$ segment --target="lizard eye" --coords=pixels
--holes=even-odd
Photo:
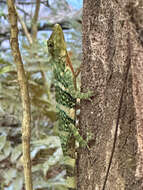
[[[53,48],[54,46],[54,44],[53,43],[49,43],[48,46],[49,48]]]

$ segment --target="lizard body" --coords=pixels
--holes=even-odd
[[[61,139],[63,150],[66,154],[69,150],[69,143],[71,143],[71,138],[72,140],[72,151],[73,151],[75,144],[73,137],[82,145],[82,146],[87,144],[86,143],[80,135],[77,128],[75,126],[75,117],[76,102],[77,98],[81,97],[82,98],[86,98],[90,95],[88,94],[80,93],[77,88],[76,79],[79,72],[75,72],[66,48],[66,44],[61,26],[58,24],[56,24],[53,29],[53,31],[48,41],[47,42],[48,50],[51,56],[51,59],[53,70],[55,81],[55,93],[58,113],[59,127],[61,134],[59,135]]]

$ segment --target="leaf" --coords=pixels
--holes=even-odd
[[[6,185],[7,184],[11,181],[13,181],[11,180],[17,176],[17,172],[16,169],[12,168],[5,170],[4,173],[3,177],[4,177]]]
[[[64,164],[71,167],[72,168],[76,167],[75,166],[75,159],[72,158],[68,156],[65,156],[64,159]]]
[[[11,65],[10,63],[2,58],[0,58],[0,64]]]
[[[75,179],[74,177],[67,177],[66,182],[66,186],[69,188],[74,188],[72,189],[76,188],[76,184]]]
[[[13,183],[13,189],[16,190],[21,190],[23,185],[23,178],[24,177],[20,176],[16,178]]]
[[[0,154],[0,161],[1,161],[8,157],[12,150],[11,143],[8,141],[7,141],[4,146],[3,149],[3,150]]]
[[[32,173],[36,172],[36,171],[40,172],[39,171],[43,170],[43,164],[38,164],[34,166],[32,166]]]
[[[16,146],[12,152],[11,157],[11,162],[15,162],[19,157],[22,153],[22,145],[21,144],[17,146]]]
[[[54,111],[48,111],[44,110],[44,114],[53,122],[55,122],[57,119],[57,113]]]
[[[0,74],[3,74],[8,72],[11,71],[11,66],[6,66],[2,68],[0,68]]]
[[[52,166],[56,164],[63,158],[63,154],[61,149],[57,149],[52,156],[49,157],[48,161],[45,162],[43,166],[44,166],[44,171],[43,169],[44,175],[45,177],[46,175],[46,174],[50,166]]]
[[[55,190],[68,190],[66,186],[66,182],[64,178],[65,174],[66,176],[66,172],[65,170],[63,171],[58,175],[54,178],[50,179],[47,181],[44,180],[40,175],[36,176],[36,180],[33,181],[34,190],[35,189],[45,189],[43,188],[47,189],[51,189],[51,188]]]
[[[9,156],[10,152],[11,154],[12,149],[10,141],[7,141],[4,147],[4,154],[7,156]]]
[[[6,142],[6,136],[4,135],[2,136],[0,136],[0,152],[2,150]]]
[[[42,146],[40,145],[44,146],[45,145],[50,148],[57,148],[55,147],[59,148],[57,147],[61,148],[61,145],[60,140],[58,136],[48,136],[48,137],[41,140],[32,141],[31,144],[34,146]]]
[[[32,142],[32,147],[35,149],[31,152],[31,156],[32,160],[36,159],[36,160],[39,164],[32,167],[32,171],[35,172],[38,170],[42,170],[44,174],[45,177],[46,175],[46,174],[50,167],[58,163],[60,163],[63,158],[63,154],[61,146],[59,137],[55,136],[50,136],[41,140],[33,141]],[[40,160],[42,160],[43,163],[41,165]]]

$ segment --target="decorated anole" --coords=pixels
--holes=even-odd
[[[82,147],[87,147],[88,149],[88,144],[86,140],[84,140],[80,134],[76,125],[76,121],[77,117],[76,115],[79,99],[86,99],[90,97],[91,93],[89,92],[85,93],[81,93],[79,88],[78,90],[77,86],[77,82],[76,80],[78,75],[80,71],[79,69],[75,72],[69,55],[66,48],[66,44],[61,26],[58,24],[56,24],[53,29],[53,31],[48,41],[47,40],[48,51],[51,59],[50,61],[52,65],[54,77],[55,94],[57,105],[59,133],[59,138],[60,136],[63,151],[65,156],[72,158],[74,161],[76,158],[76,142],[78,142],[79,146]],[[75,167],[72,172],[67,167],[67,181],[72,178],[74,182],[76,181],[75,178],[76,174],[75,173]],[[70,185],[70,188],[75,189],[76,187],[75,183],[72,184],[74,184],[75,185]]]
[[[65,153],[69,152],[69,147],[71,147],[75,146],[74,142],[73,141],[73,136],[77,142],[78,141],[81,146],[86,146],[87,144],[85,140],[81,137],[75,125],[75,117],[77,98],[85,98],[89,97],[89,93],[81,93],[77,88],[77,86],[76,79],[79,73],[79,70],[75,72],[69,56],[66,47],[66,45],[63,32],[61,26],[58,24],[56,24],[53,29],[53,31],[48,41],[47,42],[48,50],[51,57],[51,62],[52,64],[55,81],[55,90],[57,105],[59,124],[60,135],[63,149]],[[72,140],[72,146],[68,144],[71,143],[71,138]]]

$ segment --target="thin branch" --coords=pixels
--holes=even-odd
[[[37,3],[33,1],[33,2],[20,1],[17,1],[18,4],[27,5],[35,4]],[[0,3],[5,3],[6,5],[6,0],[0,0]]]
[[[37,31],[41,31],[46,30],[51,31],[53,26],[55,23],[51,24],[47,23],[42,24],[44,25],[38,25],[37,29],[39,30]],[[0,37],[5,37],[9,36],[9,29],[6,25],[4,29],[3,27],[3,31],[0,30]],[[62,22],[56,24],[58,24],[60,24],[63,30],[70,30],[70,27],[67,26],[68,22],[66,21],[62,21]],[[30,26],[29,28],[28,26],[27,29],[30,33],[31,29]],[[23,32],[22,28],[19,28],[19,31],[22,32]]]
[[[29,33],[26,25],[19,14],[18,13],[17,11],[16,11],[18,18],[21,24],[25,34],[31,46],[33,42],[31,35],[29,34],[31,33]],[[15,8],[16,10],[16,7]]]
[[[37,3],[33,1],[33,2],[28,1],[30,2],[22,1],[17,1],[17,4],[22,5],[26,5],[27,6],[36,4]],[[50,7],[48,0],[44,0],[40,2],[42,3],[41,4],[45,5],[46,7]],[[0,3],[6,4],[6,0],[0,0]]]
[[[30,16],[30,14],[25,11],[25,10],[18,6],[15,7],[22,12],[27,16]]]
[[[25,34],[28,40],[30,45],[34,44],[33,43],[33,40],[30,33],[29,33],[26,25],[19,14],[18,13],[16,10],[17,13],[17,15],[22,26]],[[41,69],[41,72],[40,70],[41,74],[41,75],[43,79],[45,86],[46,84],[46,78],[43,70]],[[40,67],[41,68],[41,65],[39,61],[38,63]],[[16,7],[14,8],[16,9]]]
[[[22,131],[22,136],[23,156],[23,163],[24,169],[25,185],[25,189],[28,190],[33,190],[31,169],[30,150],[30,138],[31,134],[30,125],[31,121],[30,104],[30,100],[28,90],[27,80],[26,78],[24,69],[20,52],[18,42],[18,34],[17,19],[17,15],[14,4],[14,0],[7,0],[8,9],[9,21],[11,28],[11,34],[10,43],[13,56],[17,67],[17,71],[18,79],[20,87],[22,103],[23,111]]]
[[[33,1],[30,2],[22,1],[18,1],[18,4],[22,4],[27,5],[35,4],[38,3],[34,1],[32,2]],[[42,3],[46,3],[48,6],[47,0],[43,0],[43,1],[40,2]]]
[[[37,34],[37,24],[38,18],[40,7],[40,0],[36,0],[36,6],[34,15],[32,21],[32,36],[33,40],[36,40]]]

